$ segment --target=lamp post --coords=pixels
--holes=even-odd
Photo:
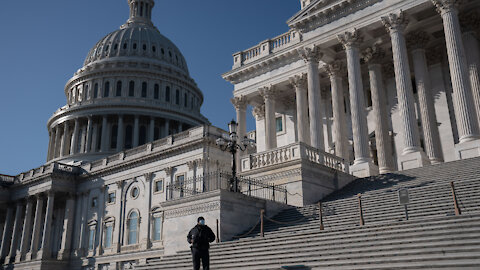
[[[243,151],[247,150],[248,146],[254,146],[254,140],[248,139],[246,135],[239,144],[237,142],[238,138],[237,131],[238,124],[233,120],[228,123],[229,133],[229,138],[218,138],[215,143],[219,146],[222,151],[227,151],[231,153],[233,161],[232,166],[232,177],[230,180],[230,191],[239,192],[238,187],[238,180],[236,174],[236,154],[238,150]]]

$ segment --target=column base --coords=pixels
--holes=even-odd
[[[4,264],[10,264],[10,263],[13,258],[14,257],[8,256],[6,256],[4,262]]]
[[[27,261],[31,261],[32,259],[33,257],[34,259],[34,254],[33,254],[30,252],[28,252],[25,257],[26,262]]]
[[[60,250],[58,253],[57,259],[60,260],[68,260],[70,257],[70,251],[66,250]]]
[[[41,249],[41,250],[38,251],[37,256],[36,258],[39,259],[49,259],[50,255],[49,252],[43,252],[45,251]]]
[[[22,257],[20,252],[17,252],[15,258],[15,263],[17,263],[21,261]]]
[[[380,167],[379,170],[379,174],[386,174],[391,173],[395,171],[395,169],[386,167]]]
[[[349,167],[350,174],[351,174],[356,177],[360,178],[378,175],[379,171],[377,166],[375,165],[374,165],[372,161],[367,161],[363,162],[355,163]]]
[[[403,154],[402,155],[398,157],[398,166],[399,170],[405,170],[422,167],[426,165],[430,165],[430,161],[426,154],[422,151],[414,151],[416,152],[411,152]]]
[[[458,160],[471,158],[478,157],[480,156],[480,139],[475,139],[477,140],[473,140],[456,144],[455,147],[455,151],[457,161]]]

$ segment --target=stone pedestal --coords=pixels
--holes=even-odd
[[[430,164],[429,158],[427,156],[423,151],[416,151],[408,153],[403,153],[402,155],[397,158],[398,162],[399,170],[404,170],[416,168],[425,166]]]
[[[361,162],[352,165],[348,168],[350,168],[350,172],[353,176],[361,178],[376,175],[380,174],[379,173],[378,167],[376,166],[371,162]]]
[[[480,156],[480,140],[474,140],[470,141],[459,143],[455,145],[455,153],[456,157],[458,160],[471,158]]]

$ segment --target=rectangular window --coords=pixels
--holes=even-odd
[[[163,192],[163,179],[156,181],[155,184],[155,192]]]
[[[180,104],[180,91],[177,89],[175,93],[175,104],[178,105]]]
[[[148,83],[144,82],[142,84],[142,90],[141,94],[142,98],[146,98],[147,96],[147,84]]]
[[[111,204],[115,203],[116,197],[116,193],[114,192],[110,192],[108,195],[108,203]]]
[[[154,99],[159,99],[159,85],[157,84],[155,84],[154,89]]]
[[[156,216],[158,217],[154,217],[154,230],[153,239],[154,241],[158,241],[161,240],[162,221],[162,217],[160,216]]]
[[[107,225],[106,229],[105,242],[105,248],[111,248],[112,246],[112,240],[113,230],[113,226],[111,225]]]
[[[93,208],[97,207],[98,201],[97,197],[94,197],[93,199],[92,197],[91,206]]]
[[[170,102],[170,87],[167,86],[166,88],[165,95],[165,100],[166,102]]]
[[[94,249],[95,235],[95,227],[91,227],[89,233],[89,239],[88,246],[88,250],[91,251]]]
[[[176,178],[176,183],[175,183],[180,192],[180,197],[183,197],[184,195],[184,188],[185,182],[184,184],[185,180],[184,182],[185,178],[185,175],[177,175]]]
[[[276,132],[282,132],[284,131],[283,126],[283,118],[281,117],[277,117],[276,120]]]

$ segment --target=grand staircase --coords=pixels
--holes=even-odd
[[[210,251],[212,269],[410,269],[480,269],[480,157],[414,169],[370,178],[357,179],[341,190],[330,195],[322,201],[322,209],[324,230],[320,230],[319,211],[318,205],[287,209],[272,218],[266,218],[262,239],[259,226],[242,239],[214,244]],[[150,259],[146,265],[137,266],[136,269],[192,269],[191,256],[189,249],[173,255]],[[404,207],[399,205],[397,191],[403,188],[408,188],[410,199],[407,221]],[[456,216],[450,181],[454,181],[456,194],[461,215]],[[364,225],[360,225],[359,199],[357,194],[361,194],[362,210]]]

